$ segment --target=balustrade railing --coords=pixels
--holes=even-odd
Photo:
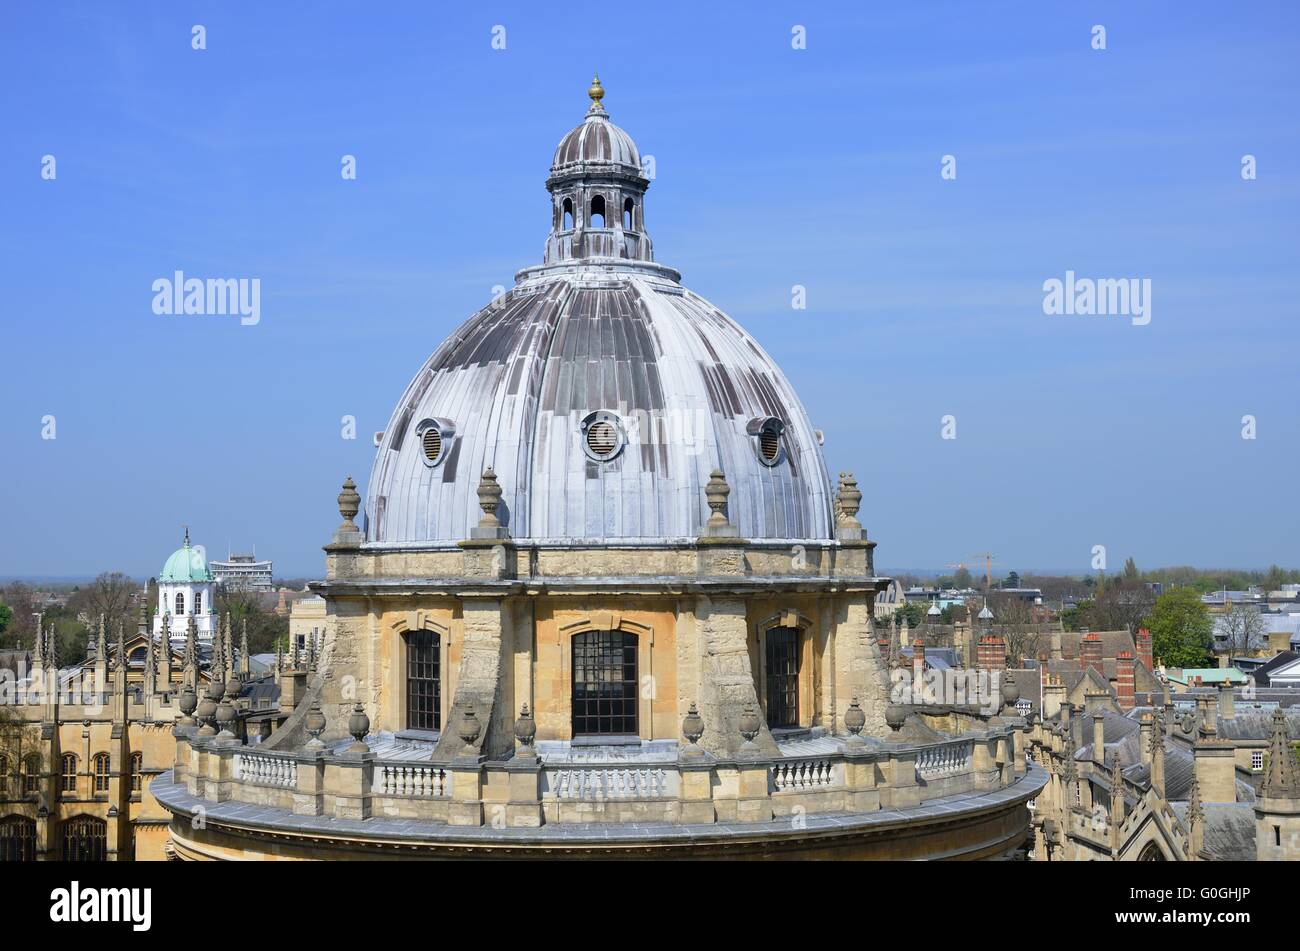
[[[259,753],[241,753],[236,754],[236,776],[240,781],[258,785],[271,786],[281,788],[295,788],[297,784],[297,762],[291,758]]]
[[[379,795],[418,798],[437,798],[447,796],[447,774],[445,769],[426,765],[398,764],[376,764],[374,776],[374,792]]]
[[[818,788],[828,788],[838,785],[835,764],[828,760],[799,760],[772,764],[771,771],[772,787],[778,792]]]
[[[920,748],[916,760],[916,772],[923,780],[961,773],[969,769],[973,752],[973,741],[967,740]]]
[[[592,801],[622,799],[656,798],[668,795],[668,774],[664,768],[633,768],[559,769],[553,775],[552,787],[558,799]]]

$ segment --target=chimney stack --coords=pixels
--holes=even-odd
[[[1091,632],[1084,636],[1080,643],[1079,655],[1081,668],[1092,667],[1104,680],[1106,675],[1103,660],[1103,647],[1100,635],[1095,632]]]
[[[1101,711],[1097,711],[1092,716],[1093,735],[1092,742],[1093,762],[1100,767],[1105,767],[1104,715]]]
[[[1135,663],[1133,653],[1126,650],[1120,652],[1117,657],[1117,692],[1119,705],[1122,711],[1126,713],[1135,707]]]
[[[914,684],[914,694],[918,697],[924,697],[925,648],[923,638],[917,637],[913,643],[912,652],[912,664]]]
[[[1006,670],[1007,664],[1005,641],[1000,635],[988,634],[980,637],[977,646],[977,667],[984,670]]]
[[[1226,680],[1220,685],[1219,702],[1219,714],[1222,719],[1233,719],[1235,716],[1235,702],[1233,686],[1230,681]]]
[[[1154,667],[1152,651],[1151,635],[1149,629],[1141,628],[1137,633],[1136,642],[1137,660],[1146,666],[1147,670],[1154,672]]]

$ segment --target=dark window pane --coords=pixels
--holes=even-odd
[[[572,694],[572,731],[574,735],[627,734],[638,734],[637,718],[638,688],[636,648],[637,640],[635,635],[620,631],[594,631],[576,635],[572,640],[573,689]]]
[[[406,635],[407,651],[407,729],[438,730],[441,724],[440,701],[440,641],[437,633],[429,631],[417,631]]]
[[[798,682],[799,666],[798,629],[782,627],[769,630],[766,636],[766,650],[767,722],[769,727],[786,727],[798,725]]]

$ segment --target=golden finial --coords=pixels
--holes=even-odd
[[[592,84],[588,91],[590,99],[598,106],[604,95],[604,91],[599,79],[598,74],[594,74]]]

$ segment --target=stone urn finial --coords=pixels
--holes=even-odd
[[[467,747],[474,747],[481,732],[481,724],[472,706],[468,706],[461,716],[458,726],[458,736]]]
[[[707,503],[712,513],[707,521],[710,529],[722,528],[728,526],[728,520],[724,512],[731,489],[726,481],[722,470],[716,468],[710,473],[710,478],[705,488],[705,492]]]
[[[904,705],[900,704],[890,703],[885,708],[884,714],[886,722],[890,729],[896,732],[901,729],[905,722],[908,714],[908,710]]]
[[[198,698],[191,681],[186,680],[178,701],[179,708],[183,716],[180,722],[182,726],[194,726],[196,722],[193,715],[198,705]]]
[[[343,519],[339,532],[357,532],[358,528],[353,520],[360,510],[361,498],[352,477],[348,476],[343,484],[342,489],[337,498],[340,514]]]
[[[1002,681],[1000,688],[1003,705],[1003,709],[1012,708],[1020,698],[1020,690],[1018,685],[1015,680],[1004,675]]]
[[[761,730],[761,722],[752,704],[747,703],[739,720],[738,725],[740,734],[745,740],[747,746],[751,745]]]
[[[236,712],[234,703],[235,693],[228,689],[216,708],[215,715],[216,722],[220,725],[219,740],[234,739],[233,725],[236,718]]]
[[[702,752],[697,744],[705,731],[705,724],[698,712],[696,703],[692,702],[689,706],[688,711],[682,722],[682,732],[689,744],[688,748],[684,751],[684,755],[700,755]]]
[[[312,703],[308,713],[304,720],[304,728],[311,737],[310,741],[306,744],[306,748],[313,750],[319,750],[324,748],[324,743],[319,739],[326,726],[326,719],[321,708],[319,699],[315,699]]]
[[[866,723],[865,713],[862,709],[858,698],[854,696],[844,717],[845,726],[854,738],[859,738]]]
[[[856,517],[859,511],[862,498],[862,493],[852,472],[840,472],[837,499],[837,505],[839,516],[839,520],[845,527],[854,528],[861,528],[861,524]]]
[[[369,747],[363,742],[370,729],[370,720],[362,703],[356,702],[348,720],[348,730],[355,742],[347,749],[348,753],[369,753]]]
[[[536,722],[528,704],[524,703],[514,726],[515,736],[520,745],[522,753],[526,754],[532,751],[536,733]]]
[[[488,466],[482,474],[477,491],[480,506],[484,514],[479,523],[480,528],[498,528],[500,523],[497,513],[503,492],[492,467]]]

